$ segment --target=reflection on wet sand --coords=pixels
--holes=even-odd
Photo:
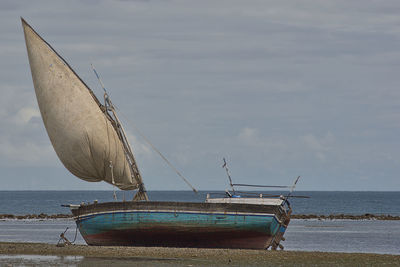
[[[211,265],[211,262],[197,260],[169,258],[157,258],[135,257],[112,258],[108,257],[95,257],[73,256],[59,256],[37,255],[0,255],[1,266],[94,266],[98,267],[107,266],[186,266],[207,265]]]

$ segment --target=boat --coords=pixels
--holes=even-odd
[[[100,203],[96,201],[92,203],[68,204],[80,233],[88,245],[99,246],[148,246],[251,249],[273,249],[282,248],[281,241],[290,221],[291,208],[287,196],[240,195],[235,191],[225,161],[225,165],[233,191],[227,190],[225,195],[218,197],[208,194],[204,202],[150,201],[131,147],[109,96],[104,88],[104,103],[100,101],[93,92],[70,66],[25,20],[21,18],[35,93],[42,118],[49,138],[60,161],[73,175],[88,182],[106,182],[122,190],[136,190],[132,200]]]

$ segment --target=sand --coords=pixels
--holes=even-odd
[[[151,266],[400,266],[400,255],[390,255],[359,253],[338,253],[316,252],[280,251],[250,250],[216,249],[174,248],[153,247],[149,248],[145,247],[99,247],[83,245],[73,245],[62,247],[50,244],[34,243],[12,243],[0,242],[0,253],[3,257],[1,262],[5,266],[14,265],[16,258],[6,258],[4,255],[44,255],[67,256],[83,256],[78,258],[79,263],[74,265],[103,266],[110,263],[117,266],[139,266],[145,264]],[[59,263],[63,263],[57,258],[52,258],[48,265],[53,265]],[[59,259],[66,259],[63,256]]]

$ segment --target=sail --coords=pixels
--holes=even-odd
[[[22,22],[35,92],[43,121],[49,137],[57,155],[65,167],[74,175],[86,181],[93,182],[104,181],[115,185],[123,190],[131,190],[143,187],[142,180],[134,162],[133,155],[129,158],[126,145],[121,139],[121,135],[118,131],[117,123],[108,114],[93,93],[88,87],[50,45],[46,42],[22,19]]]

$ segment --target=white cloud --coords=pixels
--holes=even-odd
[[[152,156],[152,151],[150,147],[146,144],[142,142],[139,141],[137,137],[130,132],[126,130],[125,129],[125,133],[132,147],[133,153],[134,151],[135,156],[139,157],[143,157],[148,158]]]
[[[333,134],[329,132],[324,136],[320,138],[319,138],[312,134],[308,134],[302,137],[302,139],[307,147],[312,150],[319,151],[327,151],[331,150],[333,144],[335,139]]]
[[[333,134],[329,132],[324,136],[320,138],[319,138],[312,134],[308,134],[302,137],[301,138],[304,143],[306,149],[310,150],[314,153],[315,157],[324,162],[327,158],[327,155],[332,151],[335,140],[335,138]]]
[[[11,140],[3,138],[0,142],[0,158],[2,161],[0,165],[11,167],[9,166],[53,166],[58,159],[52,146],[50,143],[46,144],[40,144],[34,143],[30,140]]]
[[[247,144],[252,145],[262,145],[263,142],[260,139],[259,134],[257,129],[253,128],[245,127],[239,133],[238,137],[239,139]]]
[[[13,118],[14,123],[18,124],[16,125],[21,125],[29,123],[29,121],[33,118],[40,118],[40,113],[38,109],[39,108],[28,107],[24,107],[17,112]]]

